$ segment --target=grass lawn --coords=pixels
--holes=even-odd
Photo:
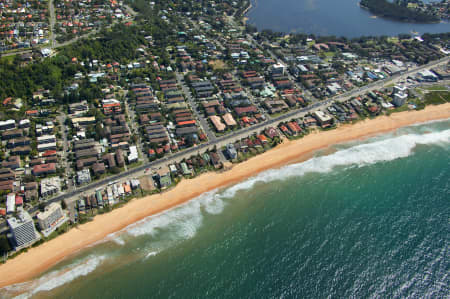
[[[225,68],[227,67],[225,63],[223,62],[225,61],[219,60],[213,60],[215,61],[211,61],[210,60],[209,65],[211,65],[214,70],[226,69]]]
[[[1,62],[10,63],[12,63],[14,59],[17,56],[15,55],[11,55],[9,56],[4,56],[0,58]]]
[[[426,88],[426,90],[433,91],[448,91],[448,90],[445,86],[441,85],[433,85],[431,86]]]
[[[450,92],[439,92],[433,91],[435,92],[431,92],[425,95],[424,99],[426,104],[431,104],[433,105],[442,104],[450,101]]]

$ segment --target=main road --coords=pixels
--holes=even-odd
[[[411,69],[403,73],[370,84],[365,86],[334,97],[324,101],[316,103],[310,106],[295,110],[252,126],[237,131],[200,145],[175,153],[169,155],[156,161],[150,162],[113,176],[88,184],[54,197],[46,201],[47,205],[54,202],[59,202],[63,200],[76,200],[81,194],[94,193],[96,189],[103,188],[112,182],[122,180],[138,177],[145,174],[147,168],[158,168],[165,165],[175,163],[207,150],[215,147],[219,148],[227,144],[254,134],[258,133],[267,128],[277,126],[281,123],[297,118],[302,117],[313,111],[327,108],[334,102],[343,102],[349,99],[381,88],[386,85],[398,82],[422,70],[445,64],[449,62],[450,57],[445,57],[441,59],[422,66]],[[31,214],[39,210],[36,206],[28,210]],[[3,231],[6,227],[5,223],[0,224],[0,231]]]
[[[378,81],[361,88],[336,96],[325,101],[319,102],[307,107],[291,111],[285,114],[250,127],[245,128],[224,136],[216,138],[215,141],[209,141],[203,144],[175,153],[169,155],[156,161],[150,162],[122,173],[104,179],[78,188],[70,192],[60,195],[48,200],[48,203],[70,198],[85,192],[93,192],[98,188],[105,186],[109,183],[118,180],[134,177],[143,172],[148,168],[157,168],[161,166],[177,162],[203,151],[211,149],[215,146],[218,148],[229,143],[261,131],[269,127],[276,126],[281,123],[292,119],[301,117],[313,111],[326,108],[336,101],[343,102],[351,98],[379,89],[388,84],[391,84],[405,79],[409,76],[425,69],[448,63],[450,56],[443,59],[409,70],[402,74],[396,75],[383,80]]]

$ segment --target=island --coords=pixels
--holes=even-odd
[[[390,2],[386,0],[361,0],[360,5],[363,8],[368,10],[377,16],[391,19],[404,22],[425,23],[435,23],[440,22],[441,18],[434,14],[433,14],[427,9],[423,10],[415,9],[406,1],[397,0],[397,1]]]

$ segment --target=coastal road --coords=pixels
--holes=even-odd
[[[54,202],[59,202],[63,200],[73,201],[83,194],[94,193],[96,189],[103,188],[113,182],[138,177],[145,174],[147,168],[158,168],[170,164],[178,162],[193,155],[196,155],[214,147],[219,148],[227,144],[254,134],[256,134],[269,127],[274,127],[283,122],[302,117],[311,112],[329,107],[334,101],[343,102],[351,98],[368,93],[370,91],[382,88],[383,86],[397,82],[422,70],[448,63],[450,57],[446,57],[426,65],[414,68],[404,73],[378,81],[361,88],[334,97],[322,102],[318,102],[310,106],[296,110],[291,111],[287,113],[252,126],[215,139],[215,141],[209,141],[200,145],[175,153],[170,154],[159,160],[147,163],[116,175],[74,189],[50,199],[46,201],[47,205]],[[32,214],[37,211],[39,207],[34,207],[28,211]],[[3,223],[0,226],[1,231],[5,230],[7,224]]]

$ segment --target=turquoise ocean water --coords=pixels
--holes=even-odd
[[[443,298],[449,295],[450,277],[450,120],[405,128],[361,142],[354,142],[336,146],[331,150],[320,152],[310,160],[265,172],[229,188],[208,193],[184,205],[141,221],[81,252],[77,256],[58,265],[33,281],[0,289],[0,297],[73,298],[340,298]]]

